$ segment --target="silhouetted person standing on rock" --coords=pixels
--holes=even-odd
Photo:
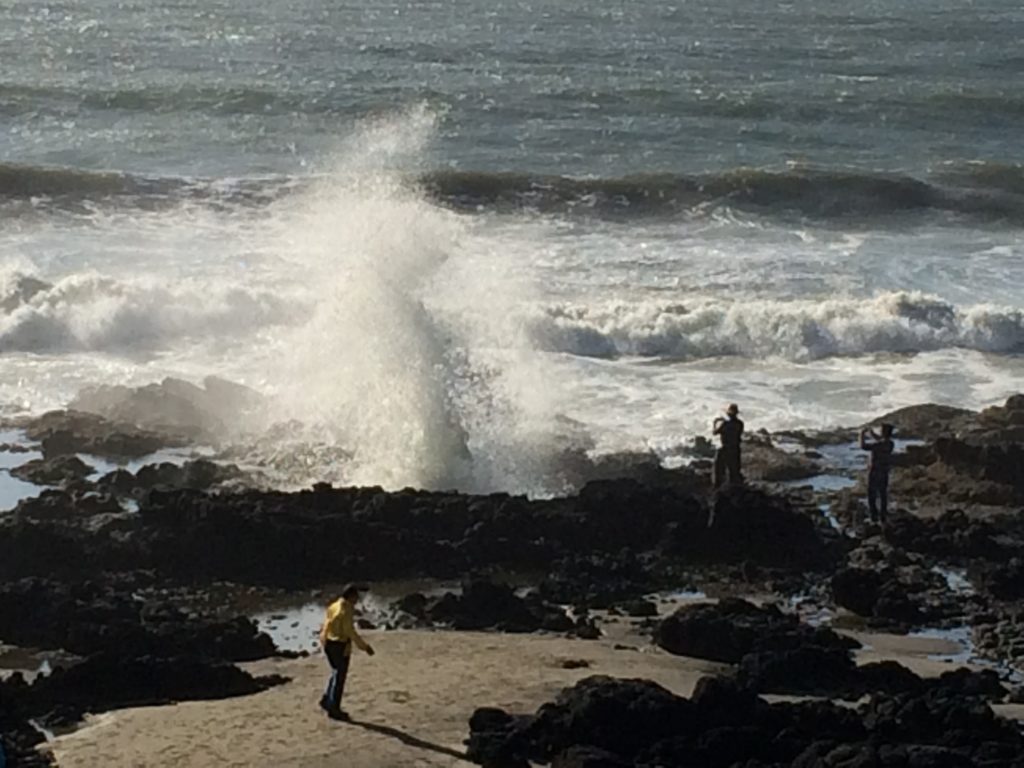
[[[345,587],[340,598],[328,606],[325,620],[320,632],[320,640],[332,671],[327,687],[320,701],[320,705],[332,719],[343,720],[351,719],[340,707],[354,645],[372,657],[375,651],[360,635],[356,629],[354,621],[355,610],[360,598],[361,586],[350,584]]]
[[[720,437],[721,447],[717,450],[714,466],[713,476],[714,488],[719,488],[725,483],[727,473],[729,482],[739,484],[743,482],[741,470],[741,439],[744,429],[744,422],[738,418],[739,409],[736,404],[730,404],[726,410],[726,417],[716,418],[713,424],[713,433]]]
[[[866,428],[860,432],[860,448],[870,452],[868,472],[868,504],[870,517],[873,522],[885,524],[887,515],[889,475],[895,446],[892,437],[894,429],[892,424],[881,424],[881,436]]]

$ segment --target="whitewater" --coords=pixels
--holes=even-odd
[[[247,385],[265,397],[260,412],[222,437],[283,487],[323,479],[351,483],[545,493],[566,490],[575,458],[641,450],[675,461],[729,401],[739,402],[749,428],[773,430],[856,425],[896,407],[931,401],[979,409],[1020,390],[1024,368],[1024,174],[1014,120],[1024,99],[1017,61],[1000,46],[1024,27],[1020,9],[995,0],[969,10],[909,2],[851,13],[830,4],[767,10],[742,2],[672,9],[645,2],[611,11],[574,4],[500,3],[491,9],[367,5],[357,25],[332,5],[313,2],[289,15],[282,3],[245,11],[226,1],[43,11],[29,2],[5,6],[0,45],[24,53],[0,86],[0,417],[64,407],[90,386],[151,384],[169,376],[199,382],[211,375]],[[776,45],[752,45],[766,26],[777,31]],[[948,31],[940,42],[927,36],[929,23]]]

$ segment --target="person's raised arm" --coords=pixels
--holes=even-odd
[[[867,437],[870,432],[869,428],[865,428],[860,431],[859,441],[859,445],[862,450],[870,450],[871,448],[867,441]]]

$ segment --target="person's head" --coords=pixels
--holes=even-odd
[[[734,418],[738,416],[739,412],[739,408],[737,404],[733,403],[728,405],[726,409],[726,413],[729,417]]]
[[[363,585],[351,583],[344,586],[341,594],[342,598],[351,603],[356,603],[360,600],[361,594],[365,589]]]
[[[880,425],[881,430],[881,434],[883,438],[889,438],[893,436],[894,430],[894,425],[890,423],[884,423]]]

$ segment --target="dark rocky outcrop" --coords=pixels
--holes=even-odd
[[[499,710],[478,710],[470,720],[469,758],[485,766],[526,766],[528,762],[555,763],[592,756],[597,766],[708,766],[712,768],[750,768],[754,766],[801,766],[808,768],[851,766],[918,766],[1019,765],[1024,740],[1014,724],[995,716],[985,701],[941,686],[874,696],[857,710],[821,701],[769,704],[735,682],[721,678],[702,678],[690,699],[679,697],[651,681],[590,677],[561,692],[553,702],[543,705],[534,716],[513,716]]]
[[[133,424],[114,422],[96,414],[73,410],[49,412],[25,424],[25,434],[29,439],[39,442],[45,458],[82,453],[116,459],[141,458],[164,448],[185,446],[189,441],[185,437],[158,433],[137,427]]]
[[[276,649],[269,636],[258,631],[254,623],[245,617],[223,619],[183,610],[169,601],[145,595],[151,591],[145,577],[119,581],[89,581],[73,584],[42,578],[28,578],[0,585],[0,638],[12,644],[45,649],[59,649],[84,657],[115,649],[124,657],[188,657],[219,661],[250,661],[276,655]]]
[[[857,642],[825,628],[814,628],[802,623],[796,616],[784,613],[774,607],[759,607],[740,599],[726,599],[717,603],[682,607],[661,622],[655,633],[655,640],[659,646],[671,653],[729,663],[739,663],[747,654],[769,651],[777,652],[797,650],[808,645],[837,650],[845,654],[851,649],[859,647]]]
[[[53,457],[33,460],[11,470],[11,475],[26,481],[40,485],[67,485],[84,479],[93,473],[94,469],[76,456],[70,455],[59,455]]]
[[[179,464],[164,462],[144,465],[134,474],[123,469],[115,470],[96,481],[99,488],[122,494],[137,496],[153,488],[201,490],[206,490],[244,478],[246,474],[235,465],[216,462],[205,459],[195,459]]]
[[[458,630],[494,630],[508,632],[533,632],[541,630],[557,632],[571,632],[577,626],[564,609],[546,602],[534,591],[521,598],[507,585],[480,579],[464,580],[460,594],[448,592],[439,597],[428,598],[420,594],[408,595],[395,603],[395,608],[428,624],[448,626]]]
[[[704,501],[669,487],[626,480],[588,485],[575,497],[535,501],[505,495],[479,496],[411,491],[389,493],[376,488],[336,489],[325,486],[296,493],[249,491],[220,494],[198,490],[153,488],[140,497],[138,514],[89,520],[70,513],[79,503],[79,496],[49,497],[47,515],[30,514],[40,502],[25,503],[13,516],[0,520],[0,575],[7,577],[55,572],[88,576],[98,567],[116,571],[153,569],[163,578],[195,580],[221,579],[244,583],[291,587],[321,584],[346,573],[365,580],[419,576],[446,578],[489,569],[544,571],[559,563],[541,590],[546,600],[574,604],[609,604],[638,596],[662,585],[676,563],[748,562],[799,571],[829,566],[833,550],[820,537],[814,522],[790,508],[784,499],[751,489],[735,489],[715,496],[712,521]],[[110,482],[129,482],[122,474]],[[63,503],[68,514],[56,514]]]

